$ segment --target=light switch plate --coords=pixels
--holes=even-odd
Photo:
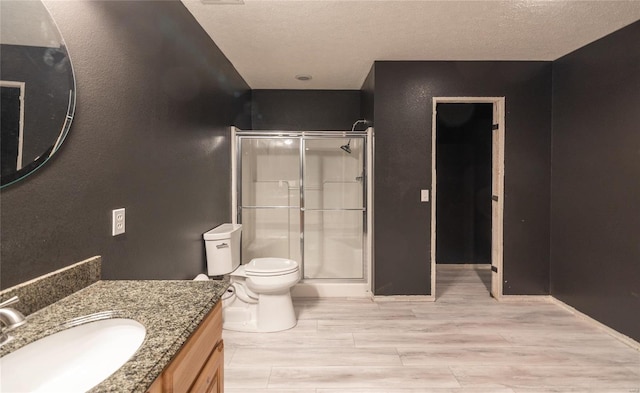
[[[429,190],[427,189],[422,189],[421,192],[421,202],[429,202]]]
[[[112,210],[112,236],[120,235],[125,233],[125,208],[118,209]]]

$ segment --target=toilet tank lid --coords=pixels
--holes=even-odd
[[[241,224],[236,224],[226,223],[214,228],[203,234],[203,238],[206,240],[216,240],[229,239],[232,233],[236,232],[241,230],[242,226]]]

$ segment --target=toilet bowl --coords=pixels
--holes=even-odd
[[[257,258],[248,263],[239,267],[231,273],[231,288],[233,293],[223,301],[223,328],[230,330],[249,332],[273,332],[285,330],[292,328],[297,324],[295,313],[290,294],[290,288],[298,282],[300,278],[299,267],[295,261],[277,258]]]
[[[204,234],[207,257],[208,276],[215,276],[230,274],[230,288],[223,297],[223,329],[247,332],[274,332],[289,329],[296,325],[297,321],[290,294],[290,288],[300,280],[300,272],[298,262],[282,258],[255,258],[246,264],[240,265],[240,238],[241,224],[224,224]]]

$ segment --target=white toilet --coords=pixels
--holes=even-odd
[[[292,260],[280,258],[255,258],[246,264],[240,265],[241,224],[223,224],[203,234],[205,240],[208,276],[216,276],[230,274],[230,289],[223,298],[223,329],[247,332],[274,332],[289,329],[295,326],[297,322],[289,289],[301,279],[298,263]]]

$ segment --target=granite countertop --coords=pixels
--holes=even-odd
[[[229,285],[227,280],[190,281],[99,281],[28,316],[28,323],[10,332],[14,339],[0,348],[1,357],[27,344],[49,335],[65,329],[64,323],[75,318],[110,311],[109,316],[113,318],[128,318],[136,320],[146,327],[146,336],[141,346],[128,362],[90,392],[145,392],[180,349],[208,313],[217,303]]]

